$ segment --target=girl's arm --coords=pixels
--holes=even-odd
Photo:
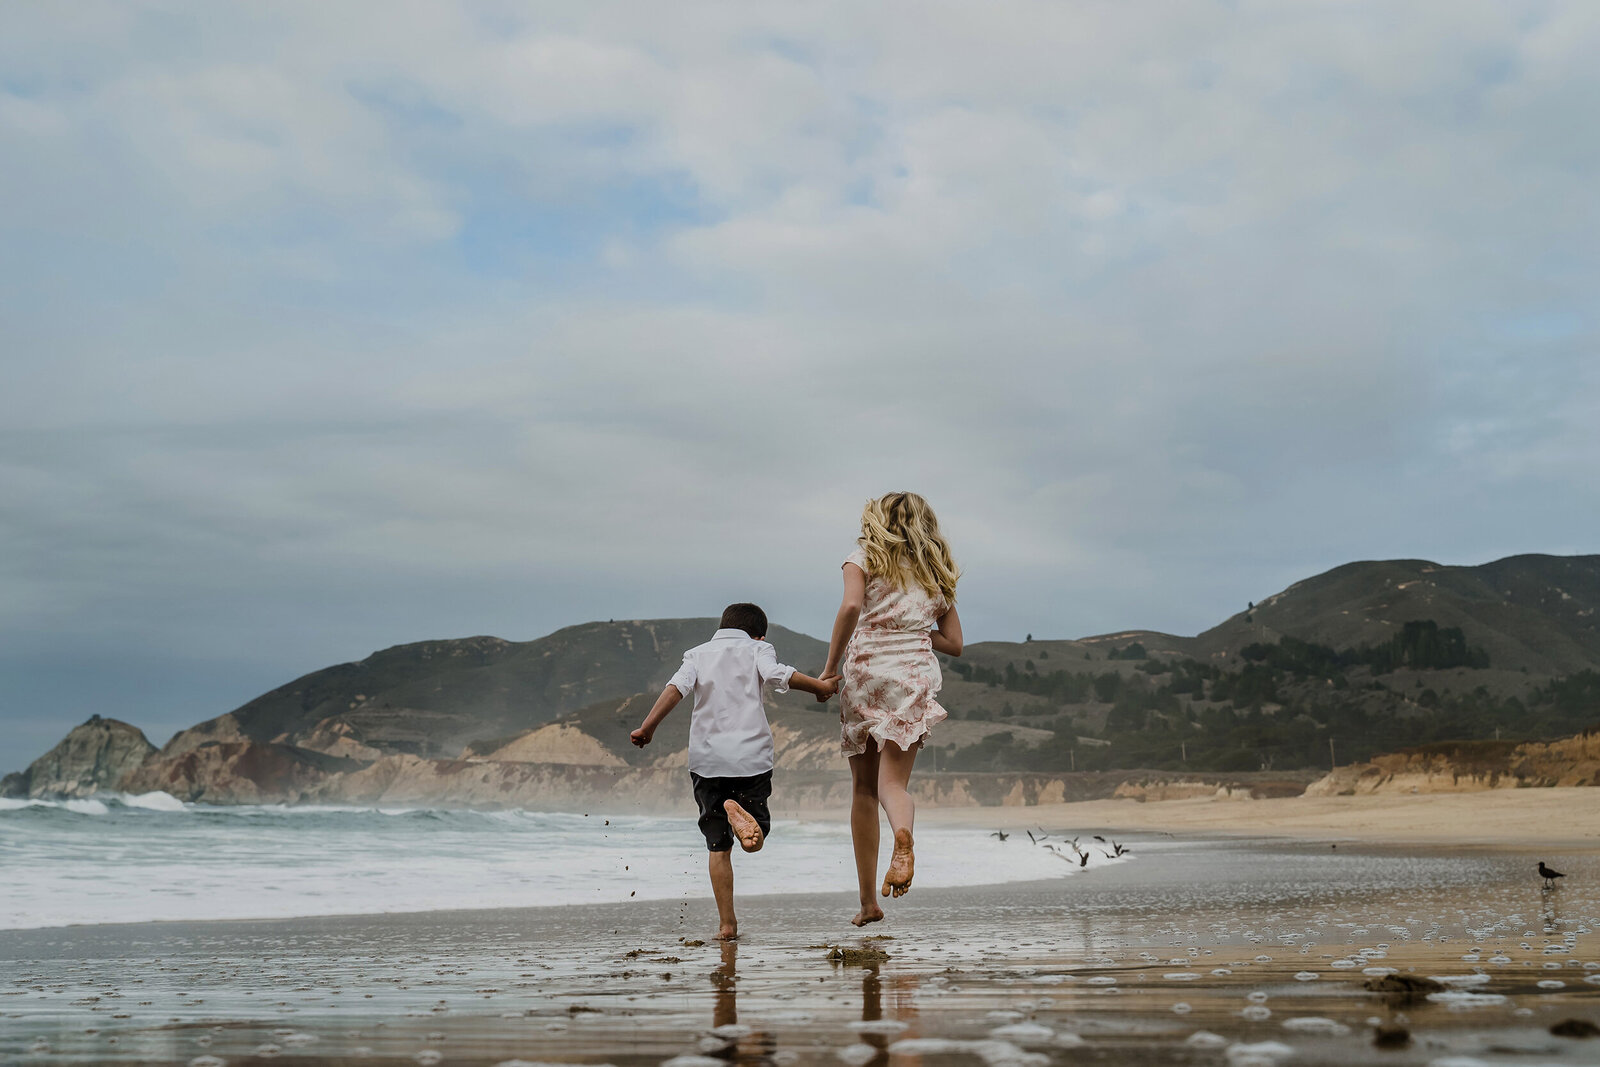
[[[960,621],[956,609],[952,605],[937,621],[936,627],[930,634],[932,650],[953,657],[960,657],[963,650],[963,639]]]
[[[864,601],[865,585],[865,572],[854,563],[845,563],[842,568],[844,588],[841,604],[837,614],[832,634],[827,660],[820,676],[825,679],[837,675],[844,649],[858,622]]]

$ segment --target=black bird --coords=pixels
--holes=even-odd
[[[1048,840],[1050,836],[1040,827],[1036,827],[1039,835],[1039,841]]]
[[[1080,858],[1079,862],[1080,868],[1086,867],[1089,857],[1089,853],[1085,851],[1080,853]]]
[[[1093,839],[1102,843],[1106,843],[1106,839],[1100,835],[1093,835]]]
[[[989,835],[998,837],[1003,843],[1010,835],[1003,831],[997,831]]]
[[[1114,849],[1115,856],[1119,857],[1129,852],[1129,849],[1119,843],[1112,841],[1111,843]]]
[[[1538,873],[1544,880],[1544,888],[1553,888],[1555,879],[1566,877],[1563,873],[1554,870],[1547,867],[1543,861],[1540,861],[1538,865]]]
[[[1033,832],[1025,829],[1025,833],[1029,836],[1031,844],[1037,845],[1039,844],[1039,840],[1033,836]]]

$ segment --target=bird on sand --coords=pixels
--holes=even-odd
[[[1115,856],[1119,857],[1130,852],[1128,848],[1113,840],[1111,843],[1114,850]]]
[[[1085,868],[1089,858],[1089,853],[1085,851],[1086,852],[1080,852],[1080,857],[1079,864],[1080,868]]]
[[[997,830],[997,831],[988,836],[994,836],[999,838],[1003,843],[1010,835],[1005,832]]]
[[[1544,888],[1553,888],[1555,879],[1566,877],[1563,873],[1554,870],[1546,866],[1541,860],[1538,864],[1538,873],[1544,881]]]

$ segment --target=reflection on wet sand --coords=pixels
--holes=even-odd
[[[895,903],[887,937],[864,938],[843,923],[848,894],[741,901],[742,940],[708,944],[684,935],[680,914],[710,913],[710,902],[224,924],[180,924],[0,933],[0,1061],[33,1064],[148,1062],[217,1067],[275,1056],[298,1063],[572,1062],[703,1067],[713,1063],[892,1067],[976,1063],[1029,1067],[1092,1056],[1097,1063],[1348,1064],[1381,1054],[1385,1063],[1595,1063],[1600,1040],[1582,1036],[1600,1014],[1600,864],[1593,855],[1562,856],[1568,880],[1543,893],[1520,855],[1304,849],[1278,843],[1139,842],[1135,860],[1102,876],[979,890],[919,891]]]

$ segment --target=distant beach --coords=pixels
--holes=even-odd
[[[1600,791],[1593,787],[1551,787],[1428,793],[1391,793],[1356,796],[1303,796],[1250,799],[1217,796],[1150,802],[1110,799],[1022,808],[947,808],[927,810],[925,820],[941,826],[1000,826],[1025,823],[1184,834],[1207,834],[1375,844],[1437,843],[1461,846],[1600,848]]]

